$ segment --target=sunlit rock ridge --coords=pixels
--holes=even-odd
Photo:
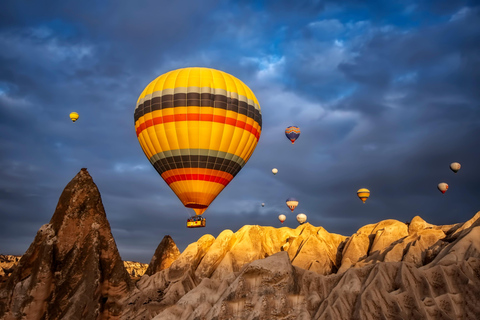
[[[155,252],[145,274],[136,282],[130,280],[121,261],[105,215],[99,194],[80,197],[64,191],[59,202],[65,215],[61,216],[58,206],[50,224],[43,226],[32,244],[6,282],[0,284],[0,319],[268,319],[478,319],[480,312],[480,212],[467,222],[442,226],[430,224],[417,216],[408,224],[395,220],[386,220],[365,226],[349,237],[330,233],[323,228],[305,224],[294,229],[246,225],[236,232],[225,230],[216,237],[207,234],[180,253],[171,236],[165,236]],[[65,189],[82,189],[82,183],[94,184],[86,170],[82,170]],[[76,236],[65,236],[67,225],[74,229]],[[88,215],[71,214],[86,206]],[[87,228],[94,220],[99,226]],[[96,202],[95,206],[89,201],[94,198]],[[57,251],[69,254],[56,255]],[[86,179],[77,179],[80,174]]]

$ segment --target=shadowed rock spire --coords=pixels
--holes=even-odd
[[[150,276],[162,270],[166,269],[180,256],[180,252],[173,240],[168,234],[162,240],[158,246],[145,273]]]
[[[121,311],[120,300],[130,291],[131,283],[120,256],[107,219],[99,191],[88,172],[84,167],[68,184],[62,193],[50,223],[42,226],[26,253],[22,257],[17,268],[9,279],[5,287],[0,292],[0,318],[7,320],[16,319],[118,319]]]

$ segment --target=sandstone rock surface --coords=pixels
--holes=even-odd
[[[86,169],[82,169],[68,184],[62,193],[50,223],[41,227],[29,248],[20,260],[16,269],[0,292],[0,319],[118,319],[122,309],[121,299],[129,292],[132,285],[119,254],[109,226],[98,189]]]
[[[133,280],[140,277],[144,275],[148,267],[148,264],[132,261],[123,261],[124,266],[127,272]]]
[[[365,255],[354,261],[355,267],[348,268],[343,272],[324,274],[315,270],[308,270],[294,265],[288,252],[279,252],[265,258],[256,260],[244,265],[239,272],[230,271],[231,277],[225,275],[202,279],[200,283],[181,297],[174,305],[153,311],[152,315],[161,310],[153,319],[181,319],[390,319],[477,319],[480,312],[480,222],[476,214],[477,220],[451,226],[445,230],[461,230],[461,232],[450,232],[451,236],[446,236],[442,226],[423,225],[406,234],[407,226],[398,225],[401,222],[389,221],[360,229],[357,235],[372,235],[368,247],[361,250]],[[392,250],[397,252],[388,259],[397,261],[385,262]],[[371,251],[377,237],[377,250]],[[346,247],[344,251],[353,250]],[[388,226],[390,231],[384,232]]]
[[[169,267],[180,255],[180,252],[173,240],[168,234],[162,240],[158,246],[145,273],[150,276]]]
[[[8,255],[4,255],[0,254],[0,282],[5,281],[2,279],[5,279],[13,272],[21,257],[22,256]]]

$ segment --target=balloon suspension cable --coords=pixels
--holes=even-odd
[[[191,218],[189,217],[193,216],[189,211],[187,207],[184,206],[184,207],[186,214],[187,218]]]

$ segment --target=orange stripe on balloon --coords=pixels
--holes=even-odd
[[[136,130],[137,138],[142,131],[149,127],[160,124],[179,121],[208,121],[227,124],[243,129],[251,133],[255,136],[258,142],[260,132],[256,128],[251,125],[237,119],[223,116],[207,114],[177,114],[173,115],[161,116],[149,119],[139,125]]]
[[[221,177],[223,178],[231,181],[233,179],[233,175],[227,172],[218,170],[202,168],[183,168],[179,169],[173,169],[166,171],[160,175],[163,179],[167,179],[172,176],[191,174],[208,175]]]
[[[220,177],[211,175],[197,174],[184,174],[182,175],[175,175],[171,176],[165,180],[167,184],[170,184],[174,182],[189,180],[197,180],[208,181],[217,183],[221,184],[225,186],[231,181],[231,179],[227,179]]]

